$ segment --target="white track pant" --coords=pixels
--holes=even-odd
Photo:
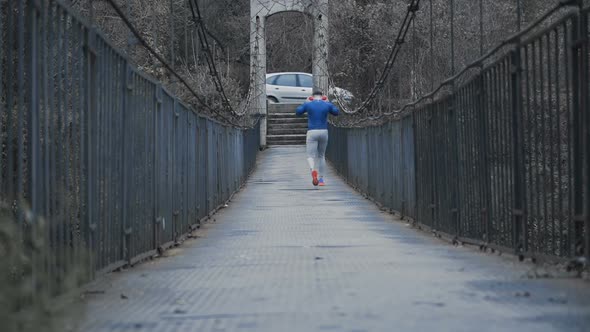
[[[308,161],[309,166],[312,171],[316,169],[317,165],[320,177],[324,177],[326,165],[325,160],[325,152],[327,147],[328,141],[328,129],[323,129],[321,130],[308,130],[307,135],[306,142]]]

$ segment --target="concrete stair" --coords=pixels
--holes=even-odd
[[[276,145],[305,145],[307,130],[307,117],[305,116],[298,117],[295,113],[296,108],[300,105],[294,104],[269,104],[268,107],[267,143],[269,146]]]

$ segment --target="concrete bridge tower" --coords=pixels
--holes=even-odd
[[[319,89],[327,93],[329,87],[327,62],[328,52],[328,4],[329,0],[251,0],[251,58],[250,85],[253,90],[252,111],[262,116],[261,129],[261,145],[266,146],[267,125],[266,74],[267,65],[266,52],[266,21],[269,16],[284,12],[301,12],[310,16],[313,20],[314,31],[313,46],[313,58],[312,73],[314,77],[314,89]]]

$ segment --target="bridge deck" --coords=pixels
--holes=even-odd
[[[531,331],[581,331],[590,326],[590,291],[583,281],[559,279],[523,279],[530,267],[505,258],[452,246],[412,229],[379,210],[330,172],[327,187],[317,191],[311,187],[302,146],[269,149],[261,155],[258,167],[245,188],[228,207],[215,216],[216,222],[208,225],[202,237],[175,250],[169,256],[102,279],[92,287],[103,292],[88,298],[88,310],[83,331],[298,331],[501,331],[510,330]]]

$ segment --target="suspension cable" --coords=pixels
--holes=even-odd
[[[212,76],[216,90],[222,98],[222,102],[227,110],[234,114],[237,114],[233,108],[225,92],[215,61],[207,36],[207,31],[204,25],[198,1],[192,0],[188,0],[190,6],[192,18],[196,26],[200,43],[205,53],[210,75]]]
[[[107,0],[107,1],[119,16],[133,34],[142,45],[175,77],[185,86],[202,106],[227,123],[237,127],[240,127],[226,116],[215,109],[210,107],[202,98],[179,73],[175,71],[171,65],[150,45],[130,21],[128,17],[124,14],[122,9],[116,4],[114,0]]]
[[[407,7],[406,14],[398,31],[396,39],[385,66],[379,78],[366,99],[362,103],[360,108],[352,113],[356,113],[366,111],[368,107],[373,101],[376,96],[383,88],[385,81],[392,71],[405,40],[408,32],[419,8],[420,0],[411,0]]]
[[[361,106],[354,110],[348,109],[347,103],[342,101],[338,93],[335,93],[335,98],[338,105],[344,113],[351,115],[359,113],[366,112],[369,106],[377,95],[382,90],[386,80],[389,76],[393,69],[402,46],[405,44],[406,37],[415,18],[416,14],[420,7],[420,0],[410,0],[407,6],[407,10],[401,25],[396,36],[395,42],[386,62],[386,64],[379,78],[373,87],[369,95],[361,104]],[[336,87],[328,70],[327,76],[328,76],[330,86]]]
[[[441,82],[439,86],[427,94],[412,102],[405,105],[396,111],[376,117],[366,117],[353,122],[348,123],[347,126],[351,127],[358,126],[363,122],[379,120],[387,116],[394,116],[398,118],[414,110],[419,104],[424,102],[429,99],[433,99],[437,93],[441,91],[445,87],[454,84],[454,82],[468,71],[475,68],[481,69],[483,62],[491,57],[504,47],[510,44],[517,43],[522,37],[533,30],[537,26],[564,7],[572,6],[575,0],[565,0],[560,2],[535,20],[528,24],[520,30],[504,39],[497,45],[475,60],[470,63],[457,73]]]
[[[420,7],[420,0],[411,0],[407,7],[407,10],[401,25],[398,31],[396,39],[385,66],[381,74],[379,79],[368,96],[357,110],[351,112],[349,111],[344,113],[353,114],[365,112],[374,100],[378,93],[382,91],[384,85],[386,80],[392,72],[399,54],[403,45],[404,44],[408,33],[416,16],[416,14]],[[369,115],[352,122],[351,124],[354,125],[370,120],[377,120],[395,113],[396,112],[386,112],[376,116]]]

